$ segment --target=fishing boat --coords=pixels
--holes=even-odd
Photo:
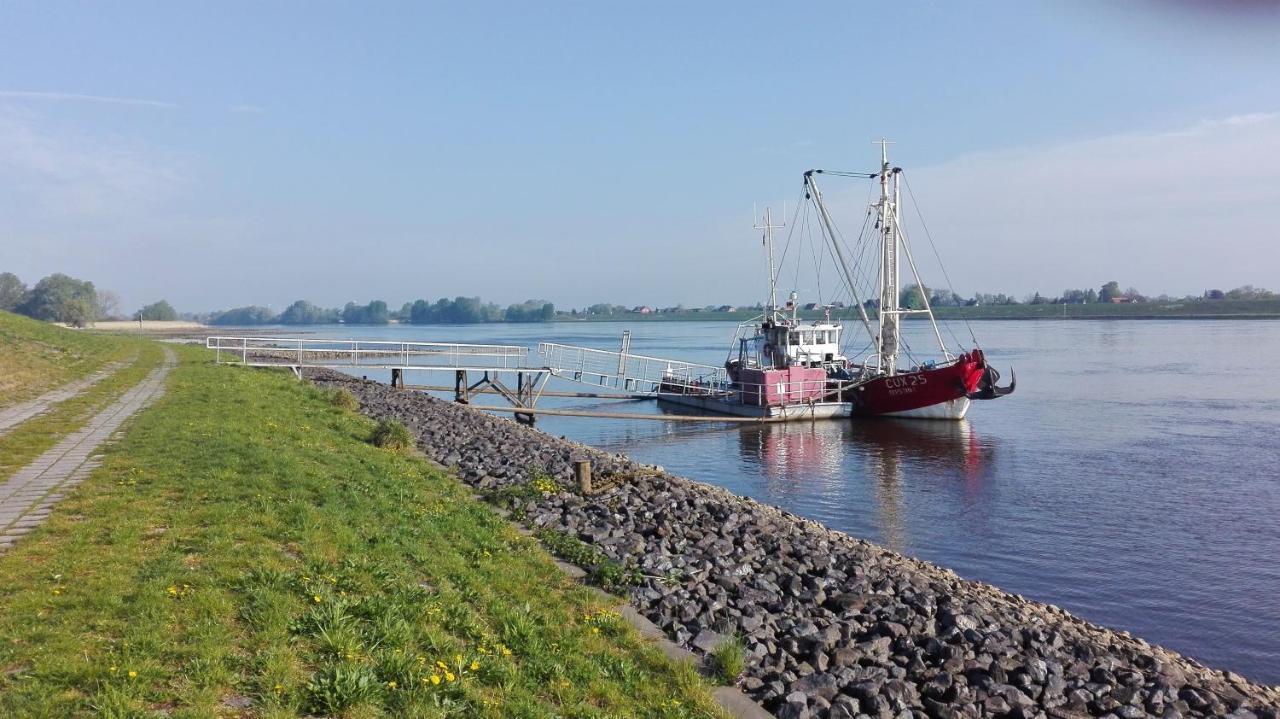
[[[821,320],[801,319],[797,292],[793,290],[783,306],[777,304],[778,271],[774,261],[773,226],[768,210],[761,225],[769,263],[769,302],[763,315],[740,325],[722,375],[693,377],[685,370],[664,376],[656,391],[659,401],[721,413],[782,419],[878,416],[956,420],[965,418],[973,400],[993,400],[1014,392],[1016,376],[1006,388],[998,385],[1000,374],[987,360],[971,331],[972,346],[954,351],[945,343],[900,220],[902,169],[889,165],[887,141],[882,141],[879,171],[868,173],[811,170],[804,173],[804,200],[814,208],[821,234],[856,311],[856,323],[865,333],[866,351],[852,358],[844,353],[845,326],[831,315],[837,305],[826,305]],[[864,231],[853,248],[845,244],[818,187],[819,175],[866,178],[879,183],[879,199],[870,205]],[[937,356],[925,356],[912,351],[901,337],[901,322],[910,317],[927,320],[938,345]],[[920,306],[902,306],[900,282],[903,258],[914,280]],[[864,289],[874,289],[874,298],[862,299]]]

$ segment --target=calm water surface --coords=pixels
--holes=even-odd
[[[1280,683],[1280,347],[1280,323],[1265,321],[973,322],[992,362],[1017,369],[1019,388],[1012,398],[975,404],[966,422],[840,421],[747,427],[669,422],[541,417],[538,427],[743,494],[1029,597],[1059,605],[1092,621],[1127,630],[1215,665],[1270,683]],[[633,330],[633,351],[720,364],[734,332],[733,324],[636,322],[442,327],[319,328],[318,336],[537,344],[540,339],[616,350],[622,330]],[[660,413],[654,403],[544,398],[544,405]],[[927,346],[925,327],[911,323],[907,337]]]

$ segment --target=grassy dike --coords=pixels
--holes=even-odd
[[[541,548],[474,500],[458,481],[421,460],[368,445],[372,423],[286,373],[213,366],[201,349],[182,348],[165,397],[137,418],[97,471],[61,503],[46,523],[0,559],[0,717],[139,716],[716,717],[706,686],[691,666],[669,663],[587,590],[564,578]]]
[[[137,353],[144,342],[133,338],[105,335],[78,330],[72,330],[6,312],[0,311],[0,370],[0,408],[31,399],[62,384],[89,374],[107,363],[125,360]]]

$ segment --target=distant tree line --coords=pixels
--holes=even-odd
[[[385,301],[375,300],[363,305],[349,302],[341,308],[323,308],[304,300],[295,301],[279,314],[263,306],[247,306],[206,314],[179,313],[164,299],[151,303],[128,315],[119,315],[120,298],[112,291],[96,289],[94,283],[55,272],[29,287],[11,272],[0,272],[0,310],[18,313],[37,319],[84,327],[98,320],[131,318],[136,321],[202,320],[214,325],[241,326],[270,324],[303,325],[344,323],[351,324],[384,325],[392,321],[411,324],[460,324],[506,322],[543,322],[555,319],[557,315],[610,317],[638,313],[722,312],[739,310],[763,311],[762,304],[739,307],[724,305],[686,309],[683,305],[661,308],[600,303],[558,314],[552,302],[533,299],[503,307],[476,297],[441,298],[432,303],[422,299],[404,303],[398,311],[391,310]],[[1109,281],[1098,288],[1068,289],[1053,297],[1036,292],[1019,299],[1003,293],[976,293],[968,299],[948,289],[933,289],[913,283],[903,288],[898,301],[903,308],[923,309],[926,297],[930,307],[1057,304],[1244,301],[1280,300],[1280,294],[1248,284],[1230,290],[1208,289],[1198,296],[1145,296],[1132,286],[1122,290],[1118,281]],[[863,304],[869,309],[877,309],[879,300],[871,299]]]
[[[906,286],[899,292],[899,306],[908,309],[924,309],[926,297],[929,307],[992,306],[1014,305],[1170,302],[1195,302],[1221,300],[1257,301],[1280,299],[1280,294],[1250,285],[1246,285],[1226,291],[1216,289],[1206,290],[1199,296],[1172,297],[1164,294],[1153,297],[1146,296],[1133,286],[1122,289],[1118,281],[1109,281],[1098,288],[1066,289],[1056,296],[1042,294],[1038,291],[1020,298],[1006,293],[977,293],[967,298],[949,289],[936,289],[914,283]],[[610,317],[649,312],[661,314],[676,313],[720,312],[740,310],[764,310],[760,304],[751,306],[709,305],[704,308],[687,309],[682,305],[658,309],[646,306],[636,307],[606,303],[597,303],[580,310],[574,309],[569,314],[573,316]],[[865,300],[863,306],[869,310],[879,309],[879,298]],[[838,303],[834,307],[844,307]]]
[[[113,291],[96,289],[92,282],[71,277],[61,273],[55,273],[43,278],[30,288],[12,272],[0,272],[0,310],[17,313],[39,320],[64,323],[77,327],[86,327],[99,320],[125,319],[117,314],[121,302]],[[161,300],[144,307],[133,315],[134,320],[172,320],[178,317],[167,301]]]
[[[441,298],[432,304],[422,299],[406,303],[397,311],[391,311],[385,301],[374,300],[363,306],[350,301],[343,308],[323,308],[304,300],[297,300],[278,315],[262,306],[247,306],[214,313],[208,319],[209,324],[229,326],[272,324],[297,325],[332,324],[337,323],[371,325],[385,325],[393,321],[409,324],[460,324],[502,322],[541,322],[555,319],[556,311],[552,303],[542,300],[529,300],[503,308],[493,303],[486,303],[478,297],[458,297],[453,299]]]

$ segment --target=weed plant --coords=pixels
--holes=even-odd
[[[401,452],[405,451],[413,446],[413,439],[407,428],[401,422],[394,420],[382,420],[377,423],[370,436],[370,441],[375,447]]]
[[[741,639],[735,636],[723,639],[714,647],[711,655],[712,667],[716,676],[722,684],[733,685],[745,670],[745,648]]]

